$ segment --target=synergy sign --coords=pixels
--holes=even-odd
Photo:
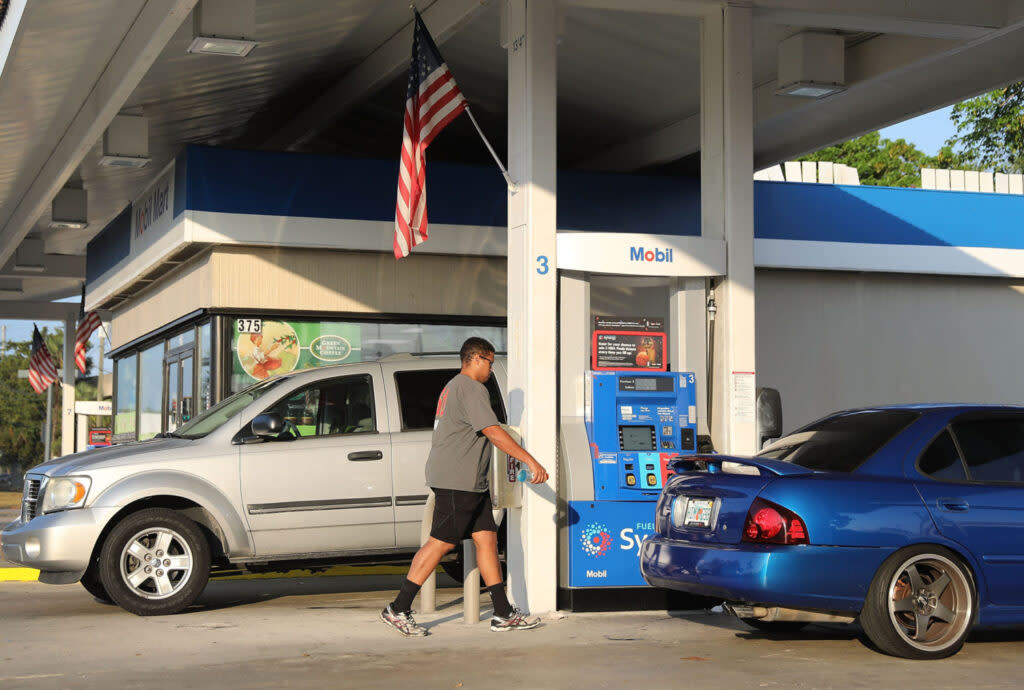
[[[651,503],[570,501],[570,542],[573,546],[570,551],[570,587],[617,586],[646,586],[639,569],[639,557],[642,541],[654,532],[653,515],[654,507]]]

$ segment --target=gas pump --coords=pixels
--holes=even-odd
[[[583,475],[591,477],[590,487],[583,481],[573,483],[577,490],[566,498],[561,587],[569,588],[646,587],[637,565],[641,540],[653,531],[655,503],[670,471],[667,463],[675,455],[696,450],[696,378],[692,372],[593,371],[587,372],[584,429],[587,453],[571,452],[564,446],[565,465],[574,476]],[[578,428],[574,436],[580,440]]]

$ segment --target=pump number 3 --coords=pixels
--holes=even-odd
[[[541,275],[546,275],[549,271],[549,261],[547,255],[538,255],[536,259],[538,266],[537,264],[536,272]]]

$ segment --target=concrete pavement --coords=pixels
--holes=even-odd
[[[537,630],[492,634],[485,623],[467,625],[462,622],[461,590],[444,577],[438,593],[439,612],[416,617],[433,632],[426,638],[405,639],[378,621],[377,614],[398,588],[402,575],[354,578],[338,577],[211,583],[197,605],[176,616],[142,618],[94,601],[79,585],[59,586],[12,582],[0,584],[0,688],[196,688],[212,686],[382,688],[723,688],[727,687],[864,688],[892,687],[983,688],[1018,687],[1022,632],[977,634],[958,656],[938,662],[911,662],[880,655],[862,642],[855,627],[813,625],[797,636],[775,637],[752,631],[738,621],[718,613],[658,611],[554,614]]]

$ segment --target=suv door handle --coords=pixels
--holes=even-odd
[[[351,461],[356,461],[379,460],[383,458],[383,453],[379,449],[374,451],[361,451],[349,453],[347,458]]]
[[[969,512],[969,504],[965,500],[958,498],[939,498],[937,501],[939,509],[949,512]]]

